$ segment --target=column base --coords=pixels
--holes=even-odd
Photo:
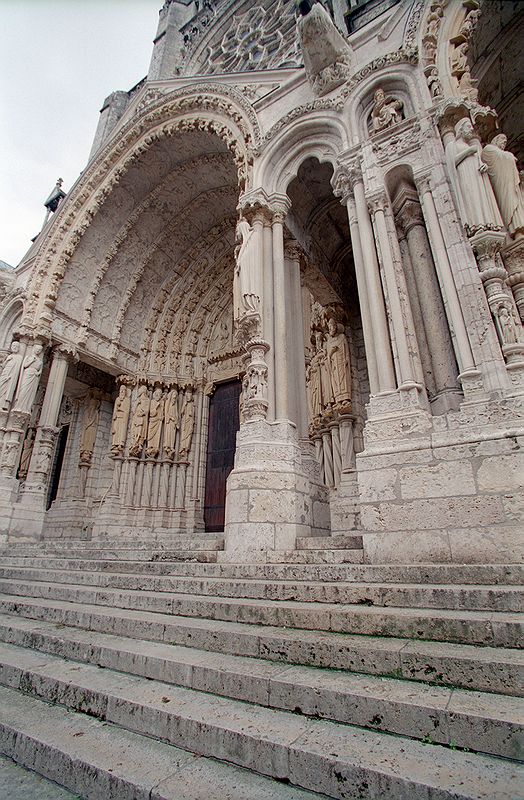
[[[329,509],[326,492],[309,474],[294,425],[287,421],[268,422],[264,420],[252,420],[243,424],[237,436],[237,448],[234,470],[230,473],[227,484],[225,535],[225,551],[218,556],[220,561],[234,563],[265,562],[269,551],[295,549],[297,538],[318,535],[329,530]]]

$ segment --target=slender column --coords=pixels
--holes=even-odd
[[[342,469],[341,438],[340,435],[339,424],[337,423],[330,424],[332,444],[333,462],[334,485],[339,486]]]
[[[24,490],[45,495],[49,478],[58,431],[57,424],[70,359],[75,353],[60,346],[54,349],[52,361],[36,434],[34,445]]]
[[[334,470],[332,446],[332,441],[330,431],[326,429],[322,432],[323,459],[324,463],[324,468],[325,482],[328,487],[333,488],[334,486]]]
[[[380,392],[390,392],[395,391],[396,385],[388,325],[375,245],[371,223],[361,175],[357,175],[354,181],[354,192],[357,216],[366,280],[370,314],[373,322],[373,332],[375,359],[378,377],[378,387]]]
[[[361,180],[360,169],[353,166],[353,168],[339,168],[335,174],[332,181],[333,191],[336,196],[341,198],[341,203],[346,206],[348,215],[354,265],[356,277],[366,356],[367,367],[370,385],[370,394],[375,395],[380,391],[373,326],[373,321],[370,306],[369,290],[363,253],[355,200],[352,189],[355,182]]]
[[[459,301],[457,292],[433,196],[431,190],[429,176],[415,176],[415,181],[419,194],[429,237],[431,243],[438,277],[450,328],[454,341],[456,357],[461,373],[476,371],[474,359]]]
[[[421,310],[422,329],[430,358],[434,384],[437,392],[456,387],[456,372],[455,359],[450,339],[441,295],[436,278],[433,261],[420,205],[412,200],[406,200],[398,214],[398,218],[405,235],[412,266],[412,273]]]
[[[268,381],[268,403],[267,420],[275,420],[275,360],[274,337],[274,307],[272,302],[274,293],[273,282],[273,236],[270,218],[266,218],[264,222],[263,235],[263,286],[262,335],[269,345],[269,349],[267,353]]]
[[[292,353],[291,357],[295,384],[294,393],[296,400],[296,417],[295,421],[300,438],[308,438],[308,420],[306,386],[303,309],[300,273],[300,251],[296,243],[288,242],[285,251],[290,289],[290,306],[293,310],[288,321],[289,325],[292,326]]]
[[[282,209],[278,209],[273,213],[272,226],[273,281],[274,333],[275,368],[275,413],[276,419],[289,419],[289,360],[287,334],[287,313],[283,230],[283,221],[286,212]]]
[[[370,206],[373,216],[378,246],[381,253],[385,280],[389,301],[393,334],[398,355],[399,379],[400,386],[407,384],[412,385],[416,383],[406,330],[406,326],[401,306],[399,290],[395,274],[395,267],[389,239],[385,216],[385,212],[387,205],[387,199],[384,193],[369,199]]]

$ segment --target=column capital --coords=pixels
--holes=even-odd
[[[73,343],[69,343],[57,343],[52,348],[52,359],[65,360],[72,363],[78,361],[79,356],[77,347]]]
[[[417,201],[408,198],[395,213],[395,219],[401,231],[404,236],[408,235],[413,228],[424,225],[424,219],[421,207]]]
[[[380,191],[367,196],[366,198],[369,210],[372,215],[374,215],[380,211],[385,212],[389,205],[388,199],[386,194],[384,191]]]
[[[352,194],[356,183],[363,183],[363,178],[360,158],[354,158],[351,160],[340,164],[336,167],[331,183],[335,196],[340,197],[343,203],[347,202],[347,198]]]
[[[285,258],[294,261],[300,261],[303,254],[303,252],[300,246],[296,240],[284,239],[284,254]]]
[[[239,211],[243,216],[252,221],[258,217],[270,222],[277,221],[283,222],[284,219],[291,207],[291,202],[289,198],[286,194],[274,193],[269,196],[263,188],[249,190],[241,196],[237,207]]]
[[[432,191],[432,187],[431,174],[428,172],[421,172],[419,173],[414,173],[413,178],[418,191],[420,195]]]

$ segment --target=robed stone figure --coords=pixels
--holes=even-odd
[[[23,357],[20,352],[20,343],[16,340],[11,343],[10,353],[5,360],[0,375],[0,411],[7,411],[11,405],[16,389],[21,369]]]

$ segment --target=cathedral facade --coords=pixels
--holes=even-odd
[[[512,55],[522,35],[520,4],[451,0],[293,2],[288,0],[194,2],[167,0],[162,8],[148,76],[129,91],[115,91],[104,103],[88,164],[67,195],[57,187],[49,220],[14,273],[1,272],[0,349],[0,541],[70,539],[164,541],[174,534],[221,541],[220,560],[235,562],[285,560],[310,542],[329,550],[330,540],[351,541],[356,558],[371,563],[403,562],[506,562],[522,560],[524,337],[524,206],[519,170],[523,144]]]

